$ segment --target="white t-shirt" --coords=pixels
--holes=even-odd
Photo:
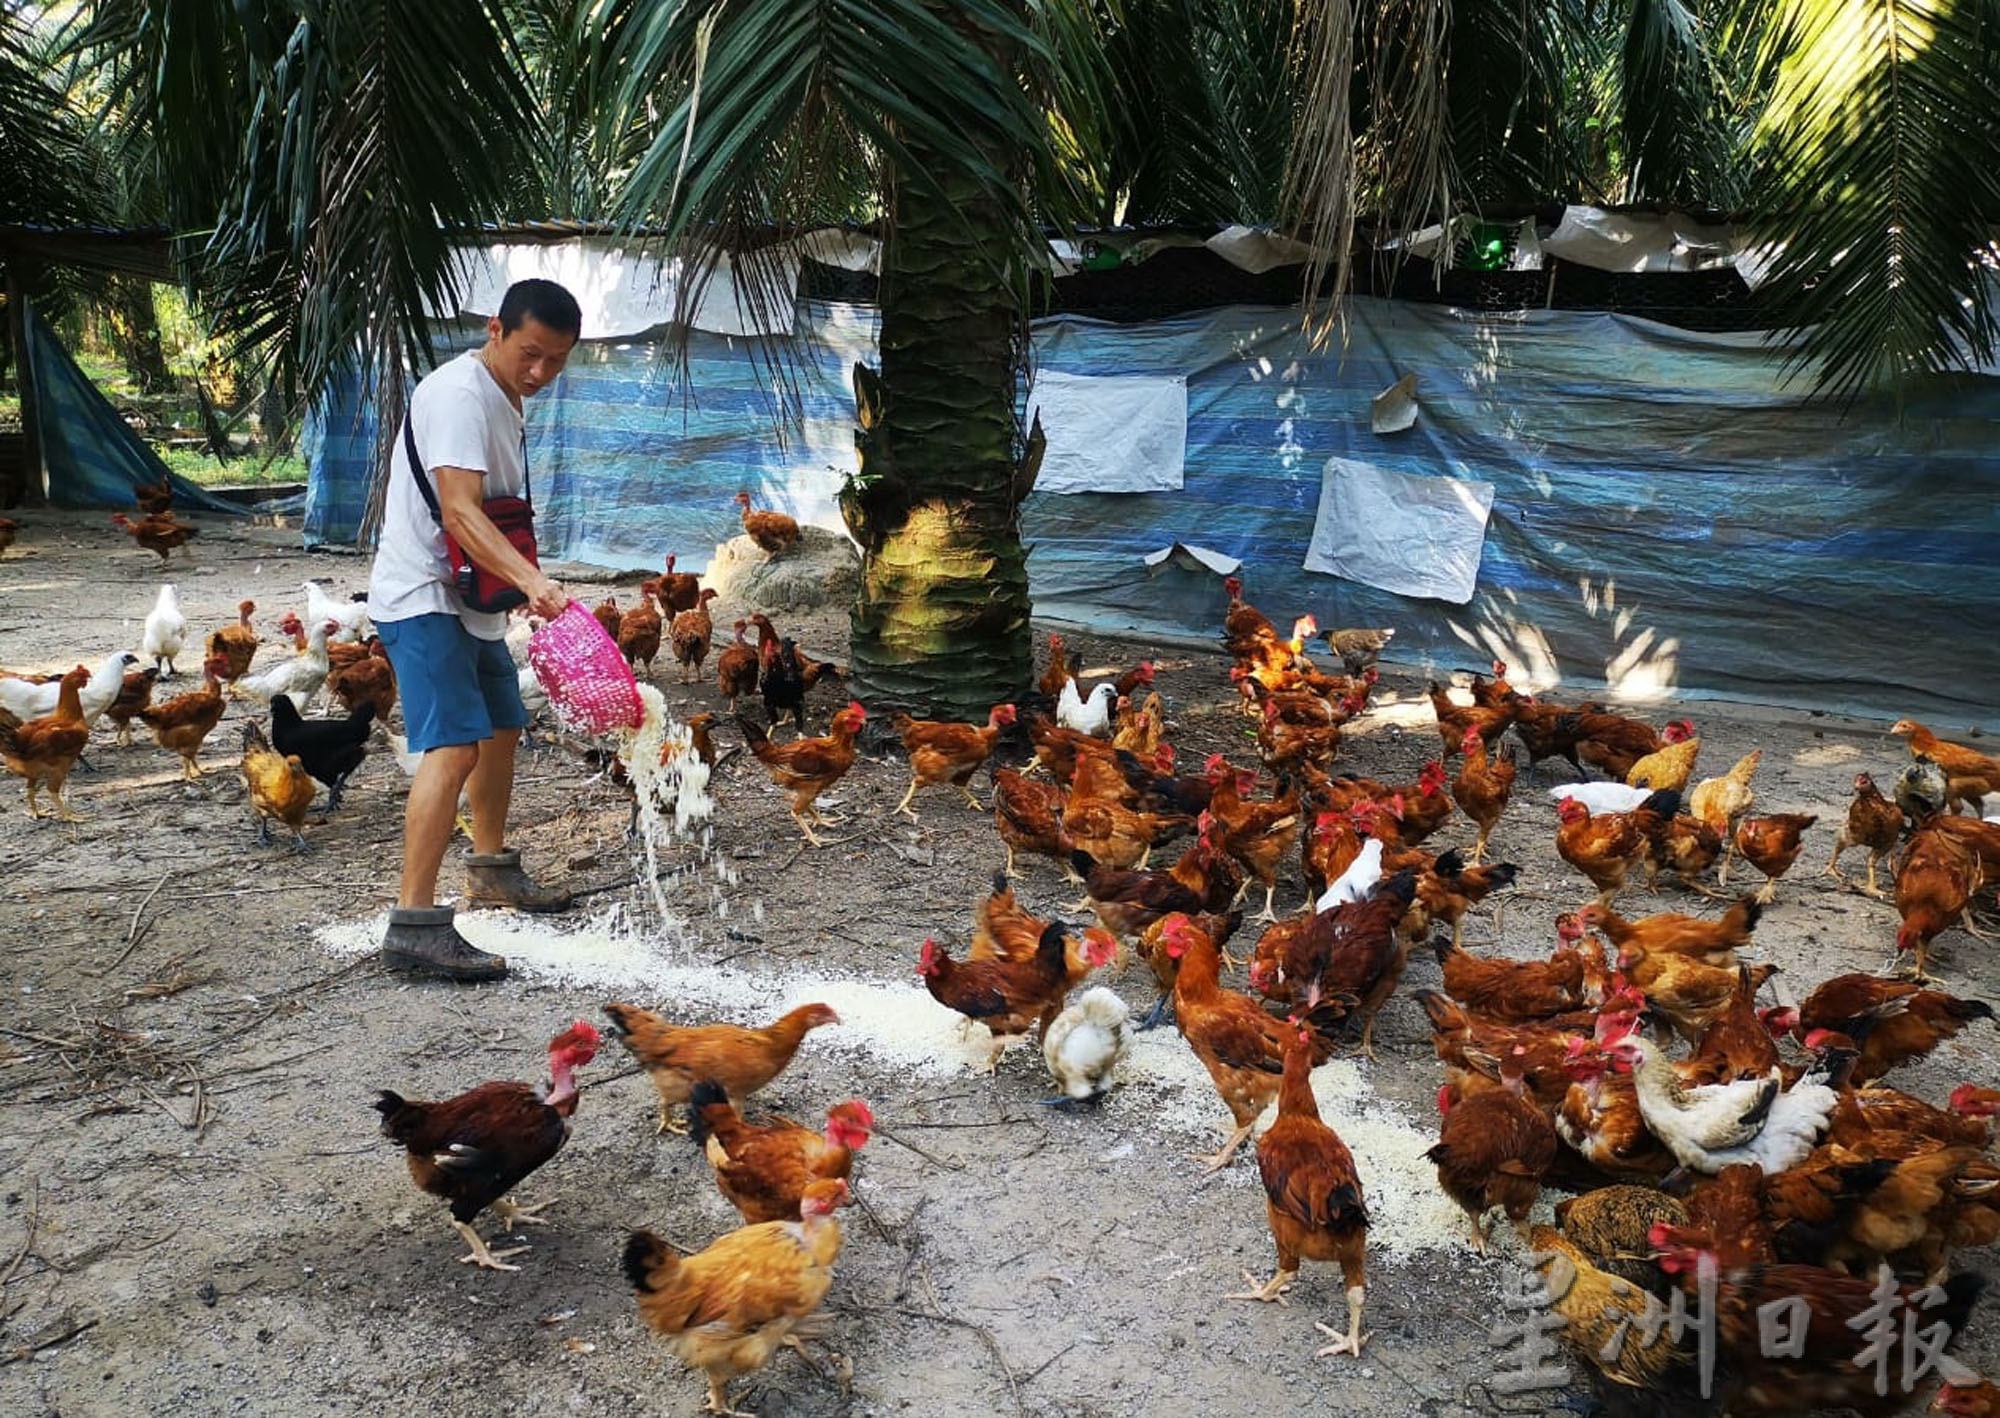
[[[447,362],[417,384],[411,399],[411,422],[418,454],[427,470],[443,466],[483,473],[483,497],[522,495],[526,482],[524,419],[474,350]],[[507,626],[507,615],[482,613],[466,608],[450,581],[443,531],[415,483],[399,429],[393,453],[382,528],[369,586],[369,616],[376,621],[397,621],[431,613],[457,614],[471,634],[483,640],[502,640]],[[435,475],[429,478],[435,496]]]

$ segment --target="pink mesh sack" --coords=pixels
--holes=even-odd
[[[531,634],[528,645],[528,660],[559,718],[572,730],[600,735],[619,728],[637,728],[643,719],[643,707],[634,677],[616,644],[581,601],[572,601],[560,615]]]

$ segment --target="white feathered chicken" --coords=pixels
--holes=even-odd
[[[144,622],[140,651],[143,659],[151,660],[163,679],[174,675],[174,660],[181,653],[185,643],[186,621],[179,604],[176,585],[164,584],[160,588],[156,603]]]
[[[1112,1075],[1128,1044],[1129,1011],[1124,1001],[1109,988],[1098,986],[1085,991],[1052,1021],[1042,1041],[1044,1058],[1061,1092],[1057,1097],[1042,1101],[1054,1106],[1072,1110],[1076,1104],[1100,1098],[1110,1088]]]
[[[38,683],[20,679],[0,678],[0,708],[23,722],[48,716],[55,712],[60,692],[60,680]],[[85,722],[93,725],[122,689],[124,675],[128,666],[138,663],[138,657],[128,652],[110,654],[80,690],[79,700]]]
[[[1639,1109],[1648,1129],[1668,1147],[1682,1167],[1711,1176],[1739,1163],[1757,1163],[1767,1176],[1783,1172],[1806,1158],[1825,1129],[1838,1097],[1826,1081],[1829,1066],[1823,1062],[1786,1091],[1776,1065],[1763,1077],[1695,1087],[1683,1086],[1673,1064],[1652,1041],[1634,1034],[1607,1046],[1607,1052],[1631,1065]]]
[[[358,642],[373,632],[365,601],[337,601],[328,596],[318,582],[308,579],[301,584],[307,600],[305,617],[306,623],[335,622],[337,629],[328,635],[332,643]]]
[[[1064,684],[1057,702],[1057,721],[1063,727],[1099,738],[1107,738],[1111,735],[1112,707],[1117,695],[1115,686],[1108,683],[1100,684],[1093,689],[1087,701],[1078,695],[1074,678]]]
[[[263,674],[237,680],[238,693],[266,704],[279,693],[287,694],[302,713],[325,682],[330,669],[327,648],[329,638],[338,627],[333,620],[316,620],[309,635],[306,648]]]
[[[1593,815],[1631,811],[1652,794],[1650,789],[1630,786],[1619,782],[1594,780],[1560,785],[1549,790],[1549,798],[1559,805],[1565,798],[1573,798],[1583,803]]]

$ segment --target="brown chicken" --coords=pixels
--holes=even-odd
[[[1067,864],[1074,847],[1064,835],[1060,819],[1066,800],[1060,787],[1036,782],[1011,769],[1002,767],[992,769],[993,801],[996,829],[1006,848],[1006,874],[1015,874],[1017,852],[1046,856]]]
[[[1225,613],[1224,630],[1224,647],[1232,657],[1240,660],[1252,657],[1266,647],[1280,643],[1280,638],[1272,622],[1243,598],[1243,583],[1240,577],[1225,577],[1224,588],[1230,599]]]
[[[1267,700],[1264,704],[1257,735],[1260,760],[1274,773],[1299,769],[1302,765],[1323,769],[1330,765],[1338,754],[1343,721],[1337,715],[1334,722],[1315,724],[1287,722],[1282,716],[1279,701]]]
[[[1295,846],[1301,832],[1301,807],[1298,792],[1281,780],[1281,796],[1266,802],[1245,802],[1241,795],[1246,781],[1254,785],[1254,776],[1235,772],[1218,753],[1208,760],[1207,773],[1212,789],[1209,810],[1218,824],[1223,848],[1244,867],[1249,876],[1265,886],[1267,894],[1263,911],[1254,920],[1275,921],[1274,899],[1278,868]]]
[[[735,719],[752,751],[776,785],[791,796],[790,811],[809,843],[816,847],[826,845],[812,830],[814,825],[833,825],[845,819],[825,817],[816,806],[817,798],[848,771],[856,756],[856,737],[866,720],[866,712],[858,702],[853,702],[833,716],[827,737],[802,738],[785,745],[773,745],[763,728],[740,714]]]
[[[1152,758],[1162,742],[1164,707],[1159,695],[1151,692],[1142,703],[1129,697],[1117,699],[1116,725],[1111,740],[1114,749],[1130,752],[1143,760]]]
[[[1454,805],[1449,790],[1451,781],[1442,764],[1434,760],[1424,764],[1415,783],[1410,785],[1391,786],[1389,796],[1402,799],[1403,808],[1398,823],[1398,838],[1405,845],[1414,846],[1424,841],[1450,819]]]
[[[757,1125],[746,1121],[718,1085],[705,1079],[695,1085],[689,1104],[689,1127],[712,1167],[719,1189],[747,1223],[798,1220],[804,1192],[814,1181],[849,1180],[854,1154],[869,1142],[875,1118],[867,1104],[858,1099],[834,1105],[828,1112],[824,1131],[817,1132],[781,1117]]]
[[[1057,700],[1064,686],[1074,680],[1075,672],[1067,656],[1064,643],[1060,635],[1052,632],[1049,636],[1049,664],[1037,681],[1037,690],[1051,703]]]
[[[660,1097],[659,1131],[680,1131],[686,1126],[673,1111],[688,1102],[695,1084],[705,1079],[716,1083],[738,1107],[787,1067],[810,1030],[840,1022],[835,1010],[820,1002],[794,1008],[766,1027],[752,1028],[720,1023],[698,1026],[672,1026],[655,1013],[624,1003],[609,1003],[604,1008],[621,1040],[652,1080]]]
[[[1691,721],[1683,719],[1668,722],[1660,732],[1661,748],[1639,759],[1625,774],[1624,781],[1631,786],[1686,791],[1701,745]]]
[[[1648,891],[1656,891],[1661,871],[1673,871],[1681,886],[1712,899],[1719,899],[1719,893],[1707,886],[1701,879],[1706,870],[1718,860],[1724,850],[1724,837],[1701,818],[1689,813],[1681,813],[1664,823],[1648,837],[1645,851],[1646,883]]]
[[[1193,820],[1183,815],[1171,816],[1133,811],[1112,798],[1091,798],[1073,787],[1062,813],[1062,831],[1075,851],[1080,851],[1102,866],[1118,869],[1145,869],[1154,846],[1171,839],[1193,825]],[[1079,762],[1079,778],[1084,777],[1084,764]]]
[[[1846,884],[1838,868],[1840,856],[1851,847],[1863,847],[1868,853],[1866,883],[1860,890],[1880,900],[1884,895],[1877,883],[1877,864],[1895,849],[1901,835],[1903,820],[1901,809],[1881,792],[1870,774],[1860,772],[1853,781],[1854,796],[1843,824],[1836,835],[1832,854],[1824,873]]]
[[[699,577],[693,573],[681,573],[674,570],[678,559],[674,553],[668,553],[665,557],[663,575],[641,583],[641,594],[651,596],[661,607],[665,614],[674,614],[694,608],[698,602],[700,590]]]
[[[1559,1021],[1526,1025],[1507,1025],[1488,1021],[1467,1012],[1439,991],[1419,990],[1415,996],[1431,1022],[1433,1047],[1438,1058],[1446,1064],[1448,1076],[1478,1073],[1491,1077],[1492,1062],[1511,1054],[1517,1045],[1526,1049],[1522,1070],[1530,1095],[1547,1111],[1560,1107],[1573,1081],[1565,1063],[1572,1055],[1571,1043],[1594,1031],[1605,1039],[1622,1036],[1636,1019],[1642,1002],[1632,995],[1619,994],[1607,999],[1600,1013],[1575,1026]]]
[[[976,812],[986,811],[968,786],[970,778],[985,764],[1001,731],[1016,721],[1016,709],[1010,702],[992,706],[986,726],[969,723],[918,720],[899,710],[892,719],[908,754],[912,773],[910,784],[896,810],[916,819],[918,815],[911,803],[919,787],[949,784],[957,788]]]
[[[1692,957],[1712,966],[1733,969],[1737,963],[1735,952],[1748,946],[1762,913],[1762,904],[1753,896],[1741,897],[1719,917],[1710,919],[1675,913],[1660,913],[1629,921],[1604,905],[1588,905],[1580,914],[1581,924],[1601,930],[1614,947],[1622,948],[1629,944],[1650,955],[1677,954]]]
[[[932,997],[970,1022],[982,1023],[988,1028],[992,1043],[985,1072],[996,1073],[1002,1052],[1033,1028],[1041,1035],[1062,1007],[1067,990],[1067,942],[1060,922],[1045,926],[1034,953],[1026,959],[999,956],[977,960],[954,960],[933,938],[924,940],[916,970]]]
[[[1772,814],[1745,818],[1738,822],[1734,835],[1735,850],[1768,879],[1757,893],[1758,901],[1767,904],[1774,898],[1778,881],[1791,867],[1802,849],[1804,832],[1819,819],[1814,814]]]
[[[1556,1230],[1535,1225],[1528,1233],[1528,1243],[1537,1257],[1548,1256],[1545,1282],[1565,1350],[1579,1363],[1594,1399],[1593,1412],[1641,1418],[1716,1418],[1722,1407],[1720,1396],[1704,1396],[1693,1336],[1665,1327],[1662,1301],[1632,1274],[1658,1271],[1648,1260],[1614,1268],[1593,1257]]]
[[[717,658],[717,683],[719,692],[729,701],[729,712],[733,715],[738,712],[738,703],[743,696],[756,693],[760,683],[760,663],[758,651],[746,641],[747,620],[736,620],[733,625],[734,639]]]
[[[209,635],[206,651],[210,657],[218,657],[222,660],[219,677],[222,682],[231,686],[249,671],[260,641],[250,619],[257,608],[253,600],[244,600],[238,605],[239,619],[236,624],[219,628]]]
[[[1315,1358],[1348,1353],[1358,1358],[1369,1336],[1360,1330],[1365,1296],[1365,1260],[1368,1219],[1362,1185],[1351,1153],[1341,1138],[1321,1120],[1309,1078],[1319,1044],[1310,1030],[1296,1025],[1286,1028],[1277,1116],[1257,1144],[1259,1168],[1267,1199],[1267,1221],[1277,1249],[1277,1270],[1261,1287],[1247,1271],[1243,1280],[1254,1288],[1227,1297],[1279,1303],[1296,1278],[1302,1258],[1334,1263],[1341,1267],[1350,1323],[1344,1333],[1317,1321],[1315,1327],[1334,1342],[1315,1352]]]
[[[142,709],[137,716],[151,729],[158,746],[183,757],[185,779],[194,779],[204,775],[196,759],[202,744],[224,714],[225,703],[221,688],[221,677],[227,666],[226,658],[211,654],[204,663],[204,684],[201,689],[176,696],[159,705]]]
[[[1525,961],[1477,958],[1441,936],[1434,942],[1446,993],[1468,1010],[1502,1022],[1528,1022],[1584,1007],[1584,956],[1577,946],[1583,935],[1582,926],[1571,916],[1567,926],[1559,925],[1559,945],[1549,959]]]
[[[157,483],[138,483],[133,488],[135,505],[142,514],[150,515],[169,512],[172,508],[173,492],[171,476],[162,476]]]
[[[1576,754],[1582,731],[1577,711],[1555,703],[1520,695],[1515,702],[1514,732],[1528,753],[1530,772],[1546,758],[1563,757],[1580,775],[1583,767]]]
[[[597,1029],[580,1020],[549,1041],[549,1083],[538,1089],[522,1082],[488,1082],[446,1101],[429,1103],[407,1100],[392,1091],[382,1090],[374,1107],[382,1114],[381,1134],[406,1149],[409,1173],[421,1189],[450,1203],[452,1224],[471,1248],[459,1261],[506,1272],[521,1268],[504,1262],[528,1247],[490,1251],[471,1223],[480,1211],[490,1207],[500,1216],[504,1231],[523,1223],[544,1224],[536,1214],[549,1204],[526,1208],[506,1199],[509,1191],[556,1154],[567,1140],[578,1097],[573,1072],[592,1061],[601,1043]]]
[[[982,898],[975,909],[973,936],[968,952],[968,960],[1007,959],[1026,962],[1036,954],[1050,923],[1021,908],[1005,873],[995,872],[990,895]],[[1100,927],[1088,927],[1080,937],[1065,939],[1065,990],[1072,990],[1084,982],[1092,970],[1110,963],[1116,951],[1116,941]]]
[[[365,705],[370,709],[376,722],[385,724],[397,698],[397,686],[393,667],[379,636],[372,636],[362,645],[329,647],[329,654],[334,648],[361,650],[344,665],[331,669],[326,680],[327,689],[349,714],[356,713]]]
[[[1326,632],[1325,638],[1331,653],[1340,659],[1349,676],[1363,675],[1375,666],[1380,654],[1397,632],[1392,628],[1340,628]]]
[[[1332,811],[1314,813],[1312,829],[1302,836],[1302,868],[1309,900],[1316,902],[1332,882],[1339,879],[1359,856],[1362,840],[1359,830],[1349,814]]]
[[[610,595],[594,608],[592,614],[606,632],[615,642],[622,620],[622,614],[615,595]]]
[[[1656,1182],[1670,1173],[1676,1164],[1674,1157],[1644,1123],[1631,1070],[1602,1048],[1603,1043],[1623,1036],[1637,1016],[1612,1014],[1594,1038],[1570,1037],[1560,1069],[1569,1082],[1555,1110],[1554,1125],[1560,1138],[1600,1174],[1630,1181]]]
[[[1520,872],[1516,864],[1504,862],[1467,867],[1455,848],[1439,855],[1429,867],[1418,870],[1414,908],[1405,916],[1401,930],[1413,940],[1433,925],[1450,926],[1452,946],[1461,943],[1464,917],[1493,892],[1512,884]],[[1495,911],[1496,930],[1500,910]]]
[[[1599,888],[1598,903],[1607,906],[1623,888],[1632,865],[1644,854],[1649,838],[1679,812],[1679,794],[1669,790],[1654,793],[1629,812],[1593,814],[1579,799],[1565,798],[1558,806],[1559,825],[1556,842],[1559,854]]]
[[[1477,1249],[1486,1250],[1485,1214],[1500,1207],[1526,1241],[1526,1217],[1540,1193],[1543,1178],[1557,1159],[1559,1140],[1551,1120],[1526,1096],[1522,1068],[1525,1049],[1500,1060],[1502,1088],[1477,1091],[1451,1104],[1440,1094],[1441,1119],[1440,1140],[1424,1156],[1436,1166],[1439,1185],[1469,1216]]]
[[[1516,702],[1463,706],[1453,703],[1442,684],[1432,680],[1426,687],[1443,747],[1441,756],[1446,759],[1459,752],[1468,732],[1476,732],[1489,750],[1514,722],[1517,711]]]
[[[170,510],[164,513],[150,514],[135,522],[122,513],[113,513],[110,520],[129,536],[141,547],[156,553],[163,563],[167,561],[171,550],[183,546],[200,532],[198,528],[177,522]]]
[[[1186,916],[1176,912],[1163,923],[1162,946],[1181,962],[1173,990],[1177,1026],[1205,1067],[1236,1126],[1219,1152],[1197,1157],[1212,1172],[1228,1165],[1259,1117],[1279,1091],[1286,1045],[1295,1030],[1274,1018],[1251,998],[1220,986],[1220,948]],[[1312,1035],[1309,1064],[1316,1066],[1332,1055],[1332,1044],[1319,1034]]]
[[[663,623],[660,612],[650,597],[642,591],[635,606],[621,615],[614,637],[622,656],[635,673],[642,664],[649,675],[661,646]]]
[[[104,714],[116,727],[115,743],[122,747],[131,745],[131,721],[142,710],[150,706],[153,690],[160,673],[157,666],[150,666],[145,669],[128,671],[124,677],[119,692],[104,710]]]
[[[1780,1061],[1776,1040],[1796,1024],[1796,1011],[1786,1009],[1758,1012],[1755,1002],[1762,972],[1769,966],[1738,968],[1736,986],[1726,1006],[1709,1019],[1704,1029],[1693,1038],[1692,1054],[1678,1069],[1683,1085],[1694,1086],[1728,1082],[1743,1078],[1765,1078]]]
[[[757,546],[771,556],[775,556],[791,548],[800,538],[800,527],[796,520],[785,514],[764,510],[753,510],[749,492],[741,492],[736,497],[744,531]]]
[[[87,746],[90,730],[81,711],[80,691],[90,677],[89,669],[79,665],[61,677],[55,713],[24,722],[0,710],[0,764],[24,779],[29,816],[36,819],[45,815],[37,801],[37,788],[46,786],[54,803],[53,817],[64,822],[80,822],[85,820],[70,807],[65,796],[66,780]]]
[[[1471,859],[1474,866],[1482,862],[1490,835],[1506,809],[1517,770],[1511,759],[1493,758],[1488,755],[1483,738],[1476,728],[1469,728],[1461,738],[1460,751],[1464,760],[1452,784],[1452,795],[1459,808],[1478,828]]]
[[[1751,989],[1759,988],[1777,968],[1767,962],[1739,969],[1719,968],[1680,954],[1649,954],[1641,947],[1630,944],[1620,948],[1616,964],[1631,986],[1644,994],[1652,1012],[1665,1019],[1682,1038],[1693,1045],[1730,1010],[1737,997],[1743,971],[1748,971]]]
[[[2000,1418],[2000,1386],[1990,1381],[1968,1381],[1964,1383],[1946,1383],[1936,1391],[1929,1410],[1951,1418]]]
[[[241,725],[244,743],[240,767],[253,815],[257,822],[259,844],[271,845],[270,826],[276,820],[291,831],[296,852],[309,849],[302,828],[316,790],[315,777],[303,767],[299,755],[280,755],[271,746],[261,726],[253,720]]]
[[[1910,953],[1912,966],[1919,977],[1925,977],[1928,948],[1937,935],[1962,920],[1973,895],[1986,880],[1979,857],[1966,844],[1932,824],[1913,833],[1897,871],[1894,899],[1901,920],[1896,941],[1898,951]]]
[[[1983,797],[2000,793],[2000,760],[1965,746],[1941,740],[1926,726],[1905,718],[1892,726],[1891,733],[1906,738],[1913,758],[1928,758],[1944,771],[1947,782],[1947,810],[1957,812],[1963,805],[1976,818],[1983,815]]]
[[[1993,1020],[1994,1008],[1982,1000],[1962,998],[1910,982],[1851,972],[1824,981],[1798,1005],[1797,1031],[1802,1040],[1815,1031],[1830,1031],[1853,1040],[1859,1052],[1850,1076],[1856,1085],[1878,1079],[1898,1064],[1927,1057],[1940,1042],[1953,1037],[1977,1019]]]
[[[1585,764],[1596,767],[1610,778],[1622,782],[1640,760],[1664,747],[1660,736],[1652,727],[1638,720],[1599,709],[1584,708],[1576,711],[1576,752]]]
[[[761,1368],[782,1344],[803,1350],[804,1329],[829,1291],[842,1233],[832,1213],[852,1195],[845,1180],[818,1180],[805,1187],[798,1220],[760,1222],[726,1234],[698,1253],[683,1257],[659,1237],[642,1230],[631,1233],[624,1252],[624,1271],[636,1291],[639,1316],[665,1339],[681,1362],[702,1371],[710,1388],[705,1411],[728,1418],[750,1418],[728,1405],[728,1382]]]
[[[670,629],[671,648],[675,659],[683,668],[683,682],[694,683],[700,680],[703,661],[707,655],[713,633],[712,621],[707,608],[709,603],[719,593],[713,588],[704,588],[699,594],[695,608],[675,614]]]

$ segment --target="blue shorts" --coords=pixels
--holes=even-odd
[[[525,728],[530,719],[519,692],[518,672],[503,641],[486,641],[470,634],[456,615],[431,613],[375,625],[394,669],[410,752],[475,744],[492,737],[496,730]]]

